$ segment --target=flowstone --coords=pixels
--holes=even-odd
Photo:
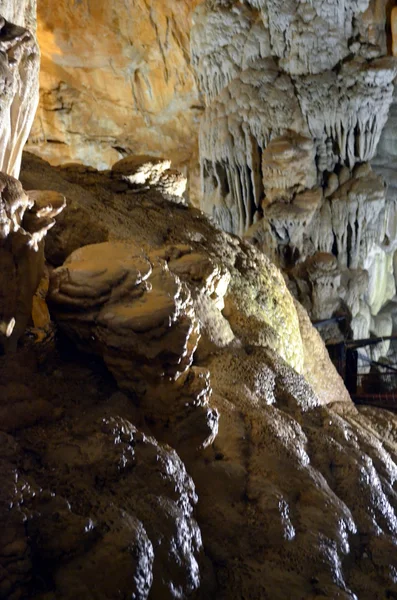
[[[198,210],[168,202],[154,191],[137,194],[115,192],[110,174],[54,169],[30,155],[22,178],[58,189],[82,204],[108,232],[109,243],[82,247],[52,273],[53,313],[60,327],[84,348],[101,354],[128,395],[124,404],[136,412],[136,420],[179,450],[198,493],[196,515],[207,557],[213,562],[216,579],[213,597],[223,600],[246,598],[332,598],[372,600],[397,592],[395,580],[397,532],[395,482],[397,476],[394,414],[359,412],[352,403],[304,309],[292,300],[280,271],[261,253],[250,245],[215,228]],[[208,421],[199,417],[208,399],[219,416],[217,434],[204,449],[202,440],[208,438]],[[201,333],[194,351],[180,319],[184,316],[192,325],[198,316]],[[113,397],[106,402],[107,412],[121,411]],[[330,273],[333,263],[320,256],[315,259]],[[125,367],[108,362],[110,354],[121,359]],[[163,307],[162,292],[173,316]],[[185,412],[174,411],[181,399]],[[208,599],[212,596],[202,587],[198,590]],[[179,352],[180,362],[173,360]]]

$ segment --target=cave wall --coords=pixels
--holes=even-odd
[[[54,3],[50,0],[39,0],[38,5],[38,23],[37,30],[42,56],[40,82],[40,106],[33,128],[28,148],[56,165],[73,160],[99,168],[108,168],[126,154],[151,154],[170,158],[175,166],[188,165],[197,155],[197,130],[201,108],[194,76],[189,61],[189,37],[191,13],[199,0],[151,2],[144,0],[108,3],[104,0],[85,0],[71,4],[65,1]]]
[[[4,82],[0,91],[0,171],[18,178],[23,147],[29,134],[38,103],[39,95],[38,84],[39,62],[39,50],[34,34],[36,2],[31,0],[24,0],[20,2],[4,1],[0,3],[0,14],[2,18],[0,24],[0,71]]]
[[[229,1],[192,2],[169,0],[154,4],[144,0],[107,5],[86,0],[72,7],[41,0],[38,4],[38,33],[42,55],[40,103],[28,148],[54,164],[76,161],[106,169],[124,155],[147,153],[167,157],[189,176],[188,196],[228,231],[245,235],[290,274],[291,289],[316,321],[343,312],[354,337],[390,333],[391,315],[383,312],[395,295],[390,224],[395,220],[395,205],[390,190],[386,196],[382,180],[366,166],[373,158],[387,120],[396,68],[392,58],[392,1],[382,0],[338,2],[331,8],[319,0],[312,5],[258,0],[241,3]],[[198,165],[198,138],[200,130],[201,178]]]
[[[125,183],[119,170],[101,172],[79,165],[56,169],[35,156],[27,155],[21,177],[28,194],[15,179],[1,174],[0,217],[0,262],[14,234],[23,234],[33,251],[42,224],[44,233],[67,196],[65,216],[45,252],[52,266],[49,297],[57,323],[90,357],[87,362],[75,349],[62,359],[58,336],[24,344],[18,353],[0,358],[0,598],[58,599],[131,597],[146,600],[273,598],[320,598],[362,600],[397,596],[396,571],[397,524],[395,483],[397,476],[397,423],[394,415],[381,410],[356,410],[303,309],[294,303],[280,271],[255,247],[214,227],[199,210],[170,202],[155,189],[138,192]],[[96,352],[103,356],[115,380],[90,355]],[[90,233],[109,238],[91,246]],[[0,282],[0,327],[3,291],[11,281]],[[362,180],[369,177],[368,167],[359,166]],[[0,273],[8,277],[11,257]],[[303,144],[303,158],[310,154],[311,145]],[[25,219],[34,231],[20,231]],[[1,28],[7,46],[10,30]]]

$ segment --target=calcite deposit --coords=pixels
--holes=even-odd
[[[395,200],[385,193],[383,180],[373,173],[368,164],[374,157],[393,97],[393,80],[396,74],[396,59],[387,55],[386,24],[388,14],[385,3],[351,2],[335,3],[331,10],[321,0],[311,3],[285,3],[263,0],[245,2],[215,2],[208,0],[195,9],[192,33],[192,60],[207,104],[200,128],[200,157],[203,193],[201,205],[226,230],[246,236],[288,272],[291,282],[290,289],[304,304],[315,321],[344,313],[352,336],[380,335],[376,318],[396,293],[391,266],[394,250],[388,230],[395,219]],[[371,316],[365,322],[361,316],[366,310]],[[383,16],[384,33],[377,30]]]
[[[41,15],[47,14],[45,64],[53,85],[62,71],[62,84],[52,87],[55,131],[85,112],[93,121],[62,141],[101,153],[117,140],[102,137],[105,115],[118,86],[105,90],[100,74],[124,81],[126,64],[135,108],[134,139],[142,148],[110,148],[111,171],[73,163],[55,167],[31,154],[25,154],[20,180],[0,173],[0,344],[8,351],[0,356],[0,600],[71,600],[129,598],[137,600],[288,600],[380,600],[397,597],[397,421],[395,413],[354,405],[309,317],[319,319],[345,311],[354,334],[391,333],[396,312],[383,304],[394,299],[394,212],[380,176],[370,166],[392,96],[393,58],[385,57],[387,45],[383,0],[297,3],[274,0],[207,0],[197,9],[193,39],[193,59],[207,104],[201,135],[201,164],[207,204],[224,228],[246,233],[247,239],[225,232],[199,210],[184,203],[185,174],[170,168],[176,146],[185,163],[194,142],[190,129],[167,128],[182,106],[184,123],[190,125],[186,104],[153,96],[164,84],[185,94],[190,80],[184,79],[188,34],[184,24],[195,2],[146,2],[102,4],[83,0],[69,7],[41,2]],[[8,19],[18,13],[21,25],[34,25],[32,0],[0,2]],[[19,122],[10,120],[10,152],[20,153]],[[35,96],[24,95],[18,115],[30,115]],[[393,150],[384,138],[376,170]],[[143,113],[151,146],[144,147],[140,119]],[[372,355],[380,359],[389,349],[387,340]],[[31,37],[23,28],[16,53]],[[63,29],[50,28],[50,20],[62,17]],[[11,83],[19,82],[20,63],[7,58],[17,68]],[[75,52],[56,56],[54,49],[73,47]],[[164,131],[175,135],[160,149]],[[4,32],[22,31],[4,22]],[[284,275],[263,251],[285,268]],[[92,94],[100,89],[103,96],[93,103]]]
[[[0,171],[17,177],[19,173],[22,150],[30,132],[39,98],[38,91],[39,50],[33,34],[23,27],[11,23],[4,18],[5,14],[13,16],[13,10],[1,12],[0,26],[1,78],[4,83],[1,90],[0,139]],[[30,3],[26,8],[26,19],[28,23],[31,10]]]
[[[38,85],[39,51],[34,35],[23,26],[35,23],[35,3],[28,1],[17,5],[12,2],[1,2],[0,31],[0,77],[1,81],[0,124],[0,312],[0,351],[15,349],[18,340],[25,330],[31,316],[32,300],[43,273],[44,263],[43,239],[48,231],[55,223],[54,218],[64,208],[65,202],[63,195],[43,191],[26,194],[17,178],[19,173],[23,147],[30,131],[38,101]],[[17,12],[17,25],[7,20],[15,17]]]
[[[48,230],[54,226],[56,216],[65,208],[65,197],[57,192],[39,191],[32,191],[26,194],[18,180],[0,173],[0,341],[0,350],[15,349],[18,339],[24,332],[31,316],[33,297],[43,275],[44,267],[44,238]]]
[[[293,268],[320,251],[337,257],[342,281],[337,303],[351,325],[350,335],[367,337],[373,331],[377,336],[376,319],[393,297],[391,230],[384,235],[385,223],[395,222],[395,207],[389,192],[382,206],[380,181],[377,208],[373,202],[373,182],[360,175],[360,205],[368,203],[372,224],[367,235],[365,221],[358,221],[361,232],[355,236],[355,212],[343,189],[338,194],[341,202],[330,218],[331,196],[349,179],[356,180],[356,170],[373,159],[383,129],[385,136],[395,74],[395,10],[384,0],[366,0],[329,3],[319,0],[311,3],[281,2],[274,0],[188,2],[168,0],[154,4],[146,1],[99,3],[86,0],[73,8],[43,0],[38,4],[38,33],[42,54],[40,105],[28,147],[56,164],[76,161],[107,169],[120,159],[146,155],[150,160],[171,159],[176,170],[166,170],[156,184],[161,193],[177,201],[189,199],[212,216],[227,231],[249,235],[280,267]],[[306,299],[299,293],[314,320],[319,313],[331,318],[333,314],[316,305],[309,288]],[[345,258],[352,250],[360,265],[347,271]],[[362,269],[368,272],[370,292],[364,294]],[[197,141],[200,136],[200,183]],[[297,287],[310,288],[308,280]]]
[[[337,598],[370,600],[397,593],[395,581],[395,549],[397,541],[396,500],[393,488],[397,471],[397,455],[393,432],[396,425],[393,413],[360,413],[353,405],[304,309],[294,302],[279,271],[256,248],[215,228],[198,210],[168,202],[155,190],[131,194],[129,190],[115,191],[112,175],[88,170],[56,169],[27,154],[21,180],[27,185],[51,187],[82,206],[107,230],[108,243],[81,247],[53,272],[50,299],[57,323],[83,350],[102,356],[127,394],[122,404],[112,396],[106,403],[107,414],[117,412],[178,449],[194,482],[198,498],[195,514],[207,558],[213,564],[214,580],[209,577],[207,568],[197,553],[199,597],[227,599],[242,598]],[[206,405],[217,415],[217,427],[208,441],[210,421],[200,418]],[[197,325],[192,346],[180,319],[183,315]],[[155,573],[150,597],[163,598],[155,586]],[[182,398],[185,412],[175,410]]]

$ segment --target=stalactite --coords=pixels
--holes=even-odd
[[[368,0],[339,0],[331,3],[321,0],[299,3],[276,0],[249,0],[242,5],[234,0],[223,1],[207,0],[196,12],[192,36],[193,63],[207,102],[200,133],[200,158],[202,165],[203,207],[224,228],[240,235],[245,234],[286,268],[291,268],[289,261],[305,262],[317,252],[335,257],[342,276],[338,299],[346,301],[353,317],[357,315],[359,297],[363,300],[362,271],[373,266],[373,274],[369,273],[370,287],[381,276],[374,273],[387,269],[385,255],[393,249],[384,249],[385,229],[384,214],[394,215],[388,203],[382,181],[373,174],[367,164],[374,157],[393,97],[393,81],[397,72],[397,63],[393,57],[385,56],[385,44],[376,43],[362,14],[368,7]],[[230,184],[225,192],[219,184],[214,185],[220,164]],[[379,295],[371,294],[365,299],[373,315],[379,311]],[[379,248],[383,258],[371,259],[366,257],[378,255],[374,248]],[[390,298],[391,288],[384,295],[383,302]]]

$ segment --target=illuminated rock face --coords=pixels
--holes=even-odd
[[[33,32],[36,30],[36,14],[37,0],[0,0],[0,14],[7,20],[19,26],[25,27]]]
[[[188,165],[193,156],[197,162],[197,138],[198,118],[201,114],[198,92],[189,60],[190,14],[199,0],[149,2],[145,0],[108,2],[104,0],[86,0],[70,5],[68,1],[54,3],[50,0],[41,0],[38,6],[38,36],[42,56],[40,80],[40,106],[31,136],[29,148],[56,164],[72,161],[82,162],[100,168],[108,168],[126,154],[149,154],[170,158],[175,166]]]
[[[313,162],[309,170],[312,174],[304,187],[312,188],[323,183],[324,172],[332,173],[337,165],[352,167],[373,158],[391,104],[396,64],[391,57],[383,57],[384,48],[372,44],[370,53],[366,29],[360,26],[359,18],[368,5],[367,1],[334,3],[330,11],[321,0],[311,3],[281,3],[271,0],[250,1],[242,5],[236,2],[213,2],[209,0],[196,9],[192,34],[192,59],[207,106],[201,125],[200,140],[200,156],[205,196],[212,197],[214,215],[224,226],[229,205],[229,229],[241,234],[262,214],[263,206],[276,199],[280,183],[268,170],[269,144],[285,152],[285,158],[278,164],[279,178],[291,176],[290,162],[298,161],[297,144],[290,140],[299,136],[312,140],[316,173]],[[292,179],[288,184],[292,195],[297,192]],[[288,150],[286,135],[290,141]],[[280,193],[278,199],[285,200]]]
[[[10,464],[3,493],[14,501],[12,532],[25,554],[47,563],[49,535],[58,525],[66,534],[51,537],[58,558],[50,565],[53,592],[74,591],[92,579],[91,557],[108,556],[113,577],[99,580],[110,598],[116,585],[128,596],[135,582],[121,577],[126,553],[108,541],[129,540],[128,549],[138,547],[130,516],[139,520],[147,534],[134,556],[142,561],[146,554],[145,581],[153,577],[150,599],[186,597],[195,585],[198,598],[228,600],[247,598],[333,598],[369,600],[397,593],[395,550],[397,534],[395,482],[397,474],[396,417],[382,410],[360,413],[353,405],[304,309],[292,300],[280,271],[253,246],[214,227],[199,210],[169,202],[153,191],[137,193],[114,191],[112,174],[77,168],[57,169],[30,155],[24,160],[23,182],[53,187],[84,208],[108,234],[108,243],[89,246],[80,232],[80,247],[51,276],[52,310],[60,327],[83,348],[100,353],[127,395],[109,395],[89,372],[76,395],[69,392],[69,373],[64,377],[71,399],[62,404],[66,414],[50,425],[24,425],[16,441],[40,458],[29,467],[29,481],[55,490],[71,507],[60,512],[60,522],[49,521],[37,492],[37,511],[32,515],[28,539],[20,523],[20,502],[9,482]],[[199,497],[195,513],[207,557],[212,561],[215,573],[213,596],[205,589],[198,531],[189,511],[195,499],[183,504],[190,481],[179,464],[159,444],[141,437],[130,423],[143,423],[159,441],[170,443],[182,457]],[[305,266],[320,296],[320,278],[338,280],[336,260],[322,253]],[[95,542],[91,552],[83,547],[81,514],[94,522]],[[21,580],[6,563],[7,578],[22,589],[32,570],[28,559]],[[209,421],[201,418],[209,404],[220,420],[208,446]],[[24,487],[23,503],[30,520],[32,501]],[[73,209],[67,227],[72,230],[82,214]],[[66,561],[58,548],[64,539],[69,551]],[[49,397],[59,401],[52,377]],[[179,581],[180,588],[163,590],[169,581]],[[152,570],[148,539],[152,542],[155,558]],[[185,543],[168,552],[181,535]],[[71,374],[80,368],[77,361],[68,367]],[[117,517],[120,506],[127,514],[123,521]],[[175,480],[178,494],[167,495]],[[111,496],[111,511],[101,509]],[[30,413],[18,406],[19,419]],[[165,520],[164,503],[171,508]],[[388,322],[378,324],[386,332]],[[138,572],[133,561],[130,572]]]
[[[10,23],[0,16],[0,66],[1,78],[4,83],[0,95],[1,104],[0,115],[0,171],[16,177],[19,173],[22,151],[30,131],[38,102],[38,87],[39,53],[36,42],[32,34],[23,27]],[[5,8],[5,14],[13,15],[13,10]],[[30,5],[27,5],[27,19],[29,23]],[[19,21],[23,20],[19,14]]]
[[[194,13],[192,34],[192,60],[207,104],[200,130],[200,157],[203,193],[201,205],[225,230],[247,236],[289,273],[292,290],[305,305],[314,319],[327,318],[347,306],[354,336],[364,326],[360,315],[364,304],[373,316],[371,331],[376,330],[375,316],[395,294],[395,284],[391,272],[391,245],[387,243],[387,220],[395,220],[395,208],[386,195],[383,183],[367,163],[374,157],[393,97],[393,80],[396,74],[396,59],[386,55],[386,10],[384,4],[365,0],[329,3],[318,0],[309,3],[250,0],[246,3],[206,0]]]

